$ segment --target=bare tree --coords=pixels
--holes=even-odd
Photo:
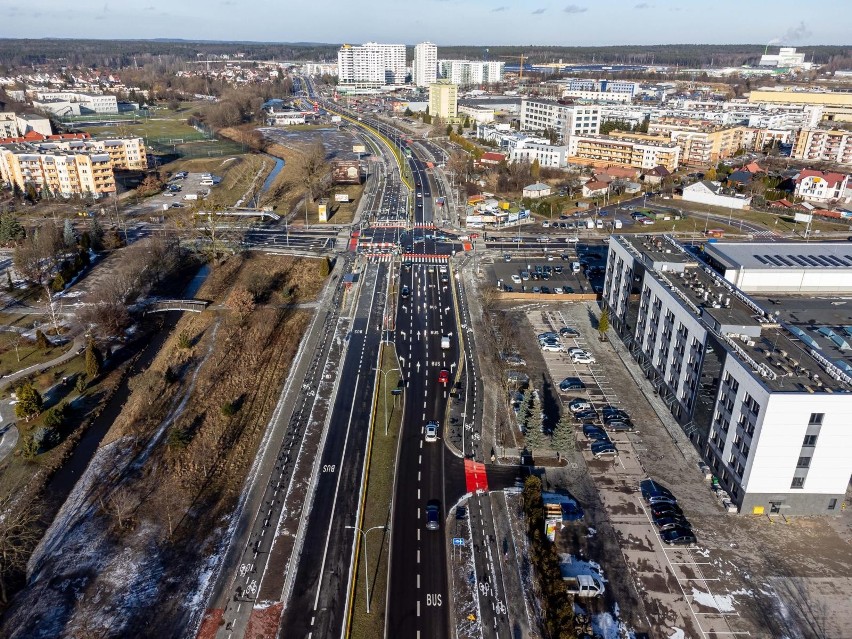
[[[20,494],[16,491],[12,491],[0,500],[0,600],[5,604],[8,600],[7,590],[10,580],[25,571],[27,562],[41,535],[38,524],[39,514],[34,502],[23,496],[17,503],[13,501],[12,495]]]
[[[326,159],[327,155],[325,147],[320,141],[311,146],[302,148],[298,159],[295,164],[293,175],[295,182],[305,190],[305,214],[307,223],[308,206],[327,184],[330,176],[330,166]]]
[[[228,297],[225,305],[237,315],[242,324],[255,309],[255,303],[254,296],[242,286],[238,286],[233,289]]]
[[[115,490],[110,497],[108,503],[108,509],[116,519],[120,528],[124,528],[126,523],[129,523],[132,514],[138,504],[138,501],[127,488],[122,486]]]

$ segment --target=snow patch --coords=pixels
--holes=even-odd
[[[673,634],[669,635],[667,639],[686,639],[686,635],[682,629],[676,627],[672,627]]]
[[[735,610],[734,605],[734,594],[720,595],[714,595],[710,593],[698,590],[693,587],[692,592],[692,596],[694,601],[706,607],[714,608],[721,612],[732,612]]]

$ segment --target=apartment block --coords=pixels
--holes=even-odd
[[[104,194],[114,193],[116,189],[112,161],[108,153],[91,153],[56,149],[52,150],[38,149],[26,144],[0,144],[0,178],[8,186],[16,185],[23,191],[31,184],[42,196],[87,196],[98,197]]]
[[[571,135],[567,141],[569,163],[583,164],[587,161],[604,166],[613,164],[649,170],[661,165],[673,173],[680,165],[680,147],[676,144],[665,141],[653,141],[634,138],[593,135]]]
[[[525,99],[521,100],[520,116],[520,127],[522,131],[545,131],[550,130],[556,132],[563,143],[567,144],[570,136],[579,135],[593,135],[598,133],[600,129],[600,106],[585,104],[565,104],[555,101]]]
[[[406,75],[406,56],[405,45],[385,44],[371,42],[361,45],[343,45],[338,53],[338,79],[341,84],[371,84],[376,86],[393,85],[401,85],[405,83]]]
[[[510,162],[524,161],[531,164],[537,161],[541,167],[556,168],[562,168],[566,166],[568,154],[568,146],[549,145],[546,140],[527,139],[519,141],[517,145],[511,150],[509,157]]]
[[[648,129],[648,134],[667,136],[681,148],[680,162],[686,166],[705,167],[717,164],[720,160],[730,157],[740,148],[743,131],[742,127],[728,127],[715,125],[704,121],[684,120],[672,118],[664,118],[650,123]]]
[[[457,117],[458,89],[457,85],[453,84],[445,80],[429,84],[429,112],[432,116],[441,118],[445,120]]]
[[[437,46],[429,42],[426,42],[415,45],[414,50],[414,57],[412,65],[412,83],[419,87],[428,87],[437,80],[438,67],[437,56]]]
[[[830,302],[788,296],[781,311],[760,294],[748,295],[669,236],[611,236],[602,302],[610,311],[611,324],[685,433],[742,514],[839,514],[852,468],[852,432],[846,427],[852,417],[852,365],[848,353],[849,334],[836,321]],[[825,247],[799,244],[794,252],[825,269],[820,257]],[[830,267],[852,276],[852,249],[843,244],[844,260]],[[772,244],[750,244],[746,253],[772,256],[777,252]]]
[[[0,139],[22,137],[33,130],[40,135],[48,136],[52,134],[52,128],[49,119],[41,116],[29,114],[19,114],[12,112],[0,112]]]
[[[438,60],[439,77],[447,80],[461,87],[465,87],[477,85],[495,84],[503,81],[505,63],[493,61],[445,60]]]
[[[818,162],[831,162],[846,165],[852,165],[852,132],[841,130],[828,130],[803,128],[798,135],[792,153],[792,157],[798,160]]]

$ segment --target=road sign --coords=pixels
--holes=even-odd
[[[454,546],[464,546],[465,542],[464,538],[454,538],[453,537],[452,542]]]

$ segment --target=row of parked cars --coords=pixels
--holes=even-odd
[[[687,545],[696,543],[697,539],[694,534],[690,523],[679,506],[675,497],[671,491],[652,479],[645,479],[640,484],[640,489],[643,498],[648,505],[649,513],[654,524],[659,530],[660,536],[665,543],[671,545]]]

